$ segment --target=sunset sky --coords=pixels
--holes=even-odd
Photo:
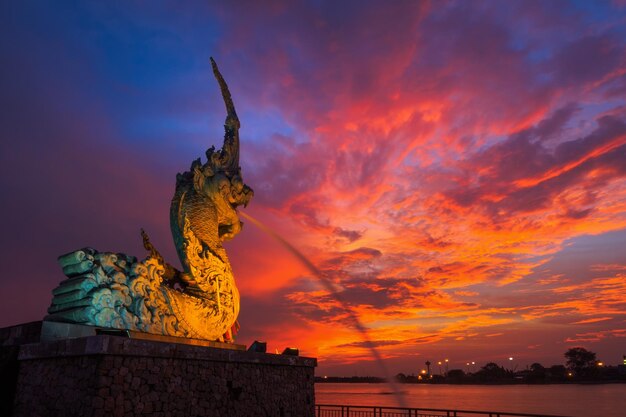
[[[450,368],[465,368],[466,361],[505,363],[510,355],[518,369],[537,361],[547,366],[564,363],[563,353],[572,346],[585,346],[608,364],[620,364],[626,347],[626,1],[437,1],[183,2],[73,2],[3,1],[0,6],[0,188],[1,192],[0,277],[0,327],[42,319],[51,300],[51,290],[64,278],[56,256],[86,246],[145,257],[138,228],[144,227],[168,261],[178,264],[169,228],[169,207],[177,172],[182,172],[211,145],[221,146],[225,111],[208,59],[213,55],[229,85],[241,123],[241,162],[244,180],[256,193],[246,211],[289,240],[338,286],[348,308],[357,313],[392,372],[418,372],[426,361],[450,360]],[[270,351],[290,346],[319,359],[318,375],[380,375],[359,334],[352,329],[345,310],[289,252],[250,223],[227,247],[242,297],[240,344],[266,339]]]

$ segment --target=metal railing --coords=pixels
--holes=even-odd
[[[370,406],[336,405],[315,404],[315,416],[318,417],[567,417],[543,414],[512,413],[506,412],[464,410],[455,410],[420,408],[409,408]]]

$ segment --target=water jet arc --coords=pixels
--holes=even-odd
[[[284,247],[308,269],[330,293],[341,306],[348,316],[353,326],[359,333],[365,345],[370,351],[373,357],[381,370],[395,397],[399,407],[407,408],[404,395],[398,388],[392,376],[384,363],[380,354],[369,337],[368,330],[360,321],[357,314],[351,309],[341,296],[340,289],[301,252],[285,239],[260,221],[241,210],[239,214],[259,228],[261,230],[276,240]]]

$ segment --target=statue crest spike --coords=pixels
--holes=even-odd
[[[223,170],[227,172],[236,173],[239,169],[239,133],[240,123],[236,113],[230,92],[226,83],[218,68],[215,61],[211,56],[210,60],[214,75],[220,87],[227,113],[225,124],[225,133],[223,146],[220,152],[220,163]]]

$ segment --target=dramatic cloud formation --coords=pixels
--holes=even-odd
[[[523,365],[534,362],[561,363],[564,350],[579,344],[597,352],[609,364],[621,358],[626,329],[626,167],[626,9],[617,3],[512,1],[505,4],[489,2],[291,2],[276,1],[153,7],[74,4],[68,8],[4,4],[8,33],[1,42],[2,134],[0,161],[2,196],[2,294],[10,294],[1,306],[2,326],[43,317],[51,290],[62,277],[55,262],[56,255],[85,245],[142,255],[138,229],[144,227],[170,260],[176,259],[169,236],[168,211],[175,175],[213,144],[219,145],[224,114],[207,58],[215,56],[231,88],[242,123],[242,167],[246,182],[256,191],[248,211],[296,245],[338,286],[343,305],[282,247],[250,225],[227,247],[242,295],[241,343],[267,339],[271,350],[297,345],[304,354],[320,358],[320,373],[378,372],[364,343],[353,329],[346,307],[359,315],[392,371],[411,372],[424,361],[449,358],[455,367],[469,361],[498,361],[513,355]]]

